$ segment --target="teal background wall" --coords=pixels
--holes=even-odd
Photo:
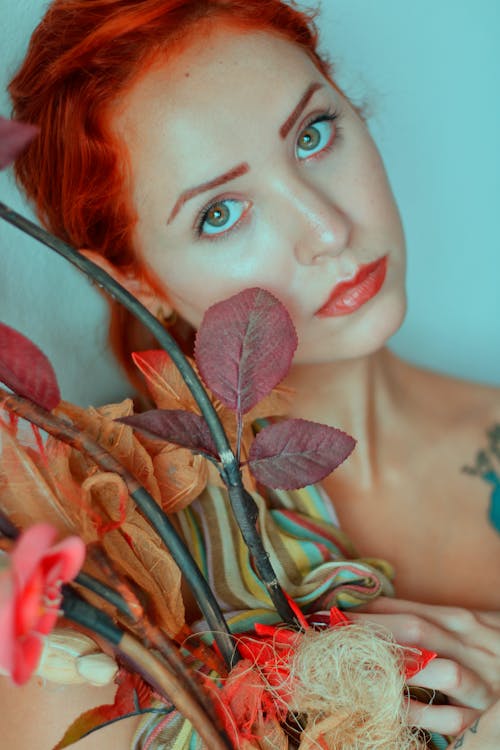
[[[500,48],[500,2],[492,0],[324,0],[319,22],[324,48],[335,62],[338,80],[355,102],[367,101],[371,112],[370,126],[380,148],[399,203],[407,235],[409,255],[409,316],[390,346],[407,359],[458,376],[500,384]],[[106,306],[87,282],[68,266],[5,225],[0,225],[0,318],[33,337],[51,357],[59,375],[65,397],[84,403],[114,400],[129,390],[106,352]],[[47,3],[36,0],[0,0],[1,25],[0,113],[8,114],[5,84],[21,57],[28,37]],[[0,174],[0,200],[26,210],[9,174]]]

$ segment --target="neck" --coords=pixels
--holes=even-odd
[[[295,393],[291,416],[312,420],[338,428],[350,434],[358,441],[356,449],[347,463],[364,485],[371,485],[377,480],[379,461],[379,450],[382,427],[386,428],[393,418],[395,406],[390,387],[392,365],[394,361],[393,355],[384,349],[363,358],[335,363],[298,365],[293,365],[285,384],[294,389]]]

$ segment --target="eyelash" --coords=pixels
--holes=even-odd
[[[329,108],[327,111],[319,115],[313,115],[310,119],[305,121],[301,126],[298,135],[308,128],[320,122],[336,122],[336,126],[334,136],[326,146],[321,149],[321,151],[311,155],[310,159],[313,160],[317,157],[325,153],[329,153],[338,142],[342,133],[342,129],[340,124],[341,114],[338,110]],[[307,159],[303,159],[300,161],[307,161]]]
[[[310,119],[305,121],[301,126],[294,144],[301,132],[317,123],[324,122],[337,122],[334,136],[328,144],[316,154],[312,154],[308,159],[312,160],[325,153],[329,153],[341,137],[342,130],[339,123],[341,116],[338,110],[330,108],[320,115],[313,115]],[[211,241],[223,239],[226,235],[231,233],[240,225],[240,220],[228,230],[216,234],[204,236],[202,230],[203,225],[209,213],[215,205],[223,201],[225,199],[217,198],[202,210],[196,219],[194,228],[197,239],[206,239]],[[307,161],[307,159],[302,159],[299,161]]]
[[[236,200],[235,198],[227,197],[218,197],[201,211],[195,222],[194,229],[197,238],[210,241],[220,240],[238,229],[248,211],[248,205],[242,213],[237,222],[228,229],[211,235],[209,234],[203,235],[202,228],[204,223],[210,211],[218,204],[227,201]],[[250,201],[241,201],[244,203],[250,204]]]

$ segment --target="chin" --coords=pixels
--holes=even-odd
[[[323,364],[358,359],[369,356],[382,349],[388,341],[400,328],[405,318],[407,306],[406,294],[402,292],[393,292],[385,295],[380,299],[372,301],[369,307],[360,310],[356,313],[336,319],[336,330],[330,333],[327,328],[328,320],[323,318],[326,324],[320,335],[314,341],[308,340],[302,345],[299,338],[299,345],[294,360],[294,364]],[[344,323],[339,326],[339,319]]]

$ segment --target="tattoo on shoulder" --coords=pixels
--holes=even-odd
[[[479,450],[473,464],[464,466],[462,470],[467,474],[481,478],[492,487],[488,516],[490,522],[500,534],[500,424],[495,424],[486,432],[487,440],[487,447]]]
[[[471,727],[454,741],[453,750],[465,747],[466,743],[466,738],[469,733],[476,734],[478,733],[478,730],[480,719],[477,719]]]

